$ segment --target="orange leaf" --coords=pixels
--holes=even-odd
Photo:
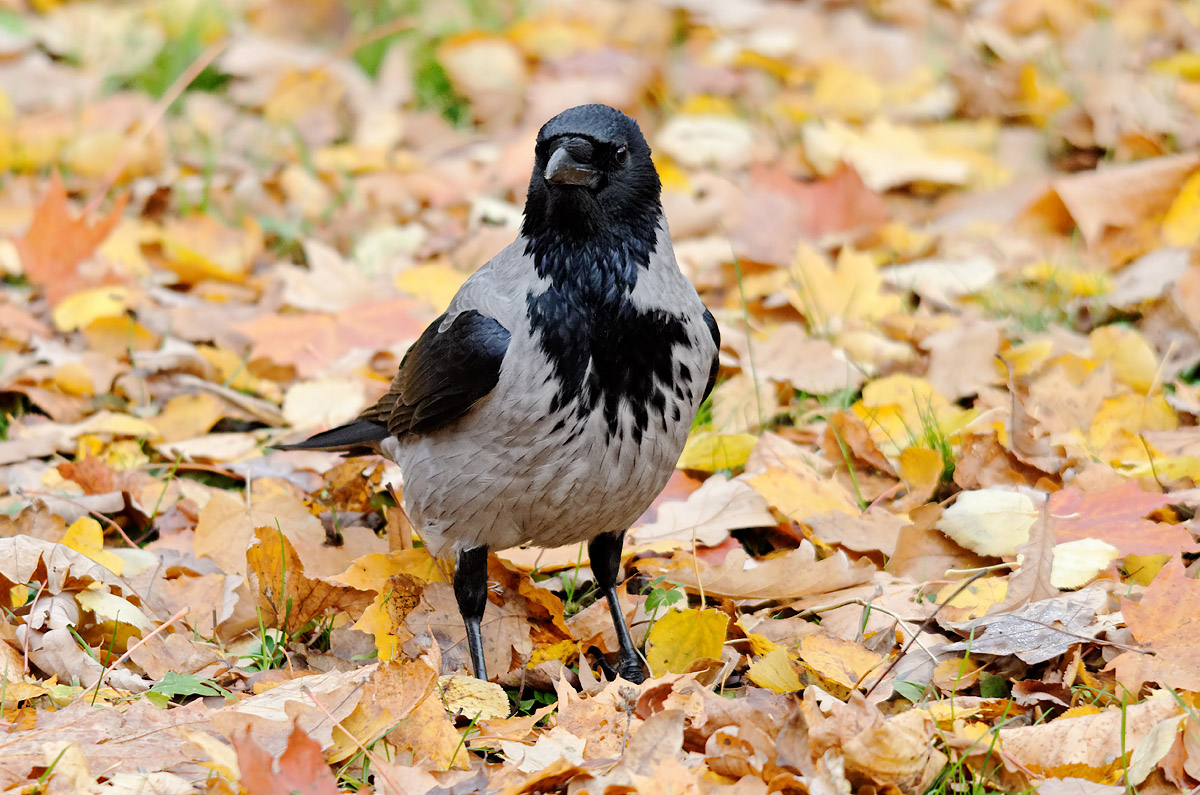
[[[335,779],[323,757],[320,745],[306,734],[296,721],[283,754],[276,760],[251,737],[249,731],[233,739],[241,775],[241,786],[250,795],[266,795],[279,792],[297,792],[321,795],[339,792]]]
[[[48,191],[34,212],[33,220],[23,236],[15,241],[25,273],[30,280],[42,288],[51,304],[56,304],[67,295],[92,283],[81,278],[77,270],[79,265],[91,256],[112,230],[121,217],[128,200],[128,194],[119,197],[108,215],[91,224],[84,217],[75,217],[71,214],[65,189],[57,173],[52,176]]]

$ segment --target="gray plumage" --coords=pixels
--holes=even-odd
[[[715,377],[718,336],[712,318],[676,264],[659,199],[659,181],[637,124],[617,110],[595,105],[571,109],[549,121],[540,133],[521,235],[462,284],[446,311],[409,350],[387,395],[354,422],[285,448],[380,452],[401,466],[405,508],[434,555],[458,555],[463,581],[455,584],[470,636],[478,592],[480,549],[501,549],[525,543],[551,547],[588,540],[608,562],[596,570],[615,582],[623,533],[662,489],[675,466],[696,413]],[[624,624],[621,617],[622,675],[641,679]],[[482,659],[471,642],[476,673],[482,674]],[[613,581],[600,583],[614,605]]]

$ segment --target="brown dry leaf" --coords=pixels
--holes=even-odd
[[[827,340],[809,336],[800,323],[782,323],[762,340],[754,343],[752,353],[755,373],[760,378],[789,384],[795,389],[815,395],[827,395],[842,390],[857,390],[866,378],[861,370],[848,360],[844,352],[837,349]]]
[[[173,773],[199,787],[212,773],[205,765],[205,758],[186,737],[188,731],[212,731],[207,725],[210,710],[199,701],[169,710],[160,709],[138,699],[122,712],[105,706],[90,706],[85,699],[78,699],[58,711],[41,710],[36,716],[36,723],[6,737],[0,744],[4,762],[0,767],[0,786],[7,788],[37,775],[33,771],[44,771],[54,758],[46,759],[45,751],[52,744],[55,754],[64,746],[72,744],[79,748],[89,768],[109,776],[149,770]]]
[[[827,593],[870,580],[876,568],[868,561],[851,562],[845,554],[840,552],[818,561],[814,546],[806,542],[798,548],[760,561],[751,559],[739,548],[728,553],[720,566],[700,565],[698,580],[689,560],[680,561],[681,566],[671,571],[671,579],[693,591],[703,590],[707,595],[734,599],[787,601],[811,594]]]
[[[408,713],[407,719],[403,720],[386,735],[388,742],[394,745],[403,757],[417,761],[429,760],[444,769],[449,767],[466,768],[470,765],[470,756],[464,752],[462,735],[456,728],[436,692],[436,688]]]
[[[629,534],[629,539],[636,544],[658,544],[665,541],[674,541],[684,545],[695,542],[705,546],[716,546],[728,538],[730,530],[755,527],[773,526],[776,520],[768,509],[766,500],[742,479],[731,479],[721,474],[714,474],[682,502],[667,502],[660,505],[654,522],[634,527]]]
[[[1200,654],[1195,647],[1196,630],[1200,625],[1200,582],[1186,574],[1179,558],[1173,558],[1154,579],[1139,601],[1124,600],[1121,611],[1132,636],[1145,647],[1145,651],[1127,651],[1111,661],[1107,667],[1131,693],[1138,693],[1146,681],[1156,682],[1165,687],[1194,691],[1200,689]]]
[[[834,702],[829,717],[822,716],[806,691],[804,712],[809,724],[809,742],[812,759],[819,759],[830,749],[840,749],[845,759],[845,776],[860,786],[870,783],[880,786],[893,786],[906,793],[922,793],[947,761],[947,757],[933,747],[932,740],[935,726],[929,717],[916,710],[910,710],[886,719],[875,706],[867,704],[861,695],[853,693],[848,704]]]
[[[333,747],[335,726],[352,714],[364,697],[367,685],[379,663],[350,670],[298,676],[273,688],[212,712],[210,718],[212,725],[228,739],[248,730],[270,754],[281,754],[286,748],[290,734],[297,722],[301,729],[324,749]]]
[[[246,551],[248,565],[258,581],[259,604],[265,622],[290,634],[330,611],[346,611],[354,618],[365,608],[372,598],[369,593],[306,576],[304,566],[290,541],[281,531],[271,527],[257,527],[254,533],[257,543]]]
[[[436,693],[437,675],[425,659],[385,662],[378,664],[364,685],[365,694],[351,713],[333,729],[333,747],[329,751],[329,761],[338,763],[358,752],[361,744],[369,746],[404,720],[420,705]]]
[[[1049,499],[1043,501],[1040,514],[1030,527],[1028,540],[1015,549],[1019,568],[1009,576],[1007,582],[1007,594],[1003,602],[989,611],[989,615],[999,614],[1040,600],[1056,598],[1060,590],[1052,583],[1056,556],[1056,541],[1049,510]]]
[[[1099,713],[1072,717],[1065,716],[1041,725],[999,730],[1000,742],[1006,765],[1025,769],[1042,776],[1073,776],[1103,783],[1114,782],[1123,773],[1126,762],[1123,754],[1133,751],[1160,722],[1182,716],[1181,708],[1169,693],[1161,692],[1140,703],[1122,707],[1112,707]]]
[[[904,525],[903,520],[891,513],[879,510],[871,510],[859,516],[855,516],[839,511],[834,511],[810,517],[805,521],[812,529],[815,537],[826,543],[836,544],[858,552],[879,552],[890,558],[895,552],[900,532]]]
[[[1047,193],[1027,211],[1031,215],[1040,219],[1053,218],[1055,213],[1064,209],[1090,247],[1099,243],[1107,230],[1134,228],[1148,219],[1162,219],[1187,176],[1200,165],[1200,157],[1189,153],[1169,157],[1155,158],[1052,180]]]

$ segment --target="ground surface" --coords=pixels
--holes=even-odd
[[[0,785],[26,792],[472,792],[983,792],[1185,792],[1200,783],[1200,587],[1196,578],[1200,389],[1200,4],[1069,0],[583,3],[4,0],[0,8],[0,535]],[[724,339],[721,378],[666,493],[629,534],[627,611],[654,678],[642,686],[605,682],[596,659],[616,646],[581,550],[512,550],[493,560],[485,633],[491,686],[464,679],[463,634],[445,576],[414,541],[392,495],[399,473],[376,460],[269,451],[268,445],[347,420],[383,391],[405,349],[469,274],[515,234],[537,126],[562,108],[588,100],[615,104],[639,119],[654,149],[679,260],[719,319]]]

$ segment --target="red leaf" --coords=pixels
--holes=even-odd
[[[360,304],[335,315],[312,313],[285,315],[270,315],[235,325],[236,329],[253,340],[253,358],[266,358],[278,364],[295,366],[301,376],[310,377],[324,371],[346,353],[354,348],[383,349],[404,338],[415,339],[424,328],[428,311],[422,302],[401,298],[396,298],[385,302]]]
[[[51,305],[57,304],[62,298],[87,286],[94,286],[95,281],[80,278],[77,267],[92,255],[118,222],[128,201],[128,193],[117,199],[110,213],[92,225],[84,217],[76,217],[71,214],[65,190],[57,173],[52,176],[48,191],[34,212],[33,220],[23,236],[15,241],[26,277],[43,289]]]
[[[1142,491],[1135,482],[1130,481],[1116,488],[1084,494],[1072,486],[1050,495],[1049,505],[1054,532],[1059,543],[1086,538],[1100,539],[1117,547],[1122,555],[1177,554],[1183,551],[1194,551],[1200,548],[1184,526],[1151,521],[1143,517],[1172,501],[1167,495]]]

